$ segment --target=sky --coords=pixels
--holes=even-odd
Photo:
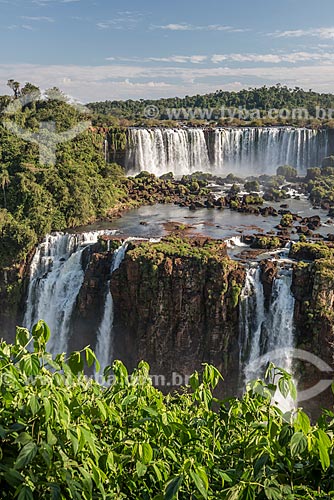
[[[82,102],[121,99],[151,99],[208,93],[218,89],[231,90],[281,83],[293,87],[297,86],[322,92],[334,92],[334,0],[200,0],[0,0],[0,94],[9,93],[6,81],[11,78],[23,83],[29,81],[45,89],[56,85],[70,96]]]

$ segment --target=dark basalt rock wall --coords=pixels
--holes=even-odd
[[[72,323],[72,336],[69,343],[69,351],[79,350],[88,345],[95,349],[97,337],[97,331],[103,317],[108,280],[110,279],[110,273],[113,254],[109,252],[107,253],[91,252],[89,248],[84,258],[83,264],[86,268],[84,281],[81,287],[77,300]]]
[[[16,326],[22,324],[25,308],[25,301],[26,289],[29,283],[26,273],[26,268],[23,266],[14,266],[8,269],[0,269],[0,338],[1,338],[8,342],[14,342],[15,336]]]
[[[114,272],[111,284],[115,311],[115,357],[124,360],[131,370],[142,358],[150,364],[152,374],[164,376],[168,386],[161,389],[169,390],[173,386],[172,373],[176,372],[185,377],[201,367],[202,362],[213,363],[229,381],[224,391],[229,394],[235,393],[238,383],[239,370],[238,319],[238,299],[245,276],[244,270],[228,258],[214,258],[206,263],[194,257],[140,254],[130,250],[118,271]]]
[[[333,260],[320,259],[310,263],[299,263],[294,269],[292,290],[296,300],[295,309],[296,341],[296,347],[316,355],[334,370],[334,264]],[[299,390],[312,387],[321,380],[328,379],[334,379],[334,373],[322,372],[310,363],[296,363],[295,365],[299,372]],[[332,390],[328,389],[310,400],[299,403],[315,417],[319,416],[321,408],[332,408],[334,400]]]

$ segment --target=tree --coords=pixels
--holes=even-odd
[[[7,86],[9,86],[14,93],[14,97],[15,99],[19,98],[21,94],[20,89],[20,83],[14,80],[15,79],[11,79],[7,81]]]
[[[289,165],[286,165],[278,167],[277,172],[277,176],[281,176],[283,177],[288,181],[292,181],[296,179],[298,175],[297,169]]]
[[[256,180],[254,181],[247,181],[244,186],[245,191],[246,191],[249,193],[253,192],[257,192],[260,191],[260,185],[258,181]]]
[[[3,192],[4,202],[4,207],[6,210],[7,206],[6,192],[6,188],[10,183],[10,178],[8,170],[6,168],[2,168],[1,172],[0,173],[0,181]]]
[[[46,90],[45,93],[46,98],[51,101],[53,100],[67,102],[68,100],[67,96],[57,87],[53,87],[51,88]]]
[[[26,82],[26,83],[22,89],[21,90],[21,95],[23,96],[27,96],[33,100],[37,100],[40,99],[41,95],[41,92],[39,87],[29,82]]]

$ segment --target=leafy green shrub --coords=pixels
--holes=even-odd
[[[257,192],[260,191],[260,185],[258,181],[256,180],[252,181],[247,181],[244,185],[244,189],[249,193]]]
[[[259,236],[261,237],[256,237],[254,241],[251,246],[254,248],[265,249],[269,249],[267,250],[278,248],[282,246],[281,242],[279,238],[274,236]]]
[[[280,224],[281,226],[286,228],[288,227],[292,227],[293,223],[293,218],[292,214],[284,214],[281,219]]]
[[[278,167],[277,172],[277,176],[281,176],[284,177],[287,181],[291,181],[295,180],[298,176],[298,174],[297,169],[293,167],[288,165],[286,165]]]
[[[15,345],[0,343],[0,429],[1,449],[0,482],[1,498],[79,500],[112,499],[137,500],[141,498],[150,500],[229,499],[253,500],[306,498],[333,499],[333,413],[327,412],[319,424],[312,426],[306,414],[297,409],[295,416],[284,415],[272,402],[277,388],[286,396],[290,393],[295,397],[295,390],[289,374],[270,365],[268,369],[269,385],[261,381],[250,382],[242,399],[232,398],[227,402],[217,400],[212,393],[221,379],[220,373],[213,366],[203,365],[202,373],[195,372],[191,377],[189,391],[165,396],[152,386],[148,365],[142,361],[130,377],[123,363],[116,361],[113,365],[113,381],[111,387],[104,387],[83,375],[84,364],[98,365],[94,353],[88,348],[68,356],[61,354],[54,358],[45,351],[50,332],[45,323],[39,322],[33,329],[31,337],[26,329],[18,328]],[[111,374],[108,367],[105,374]]]
[[[333,250],[324,243],[299,242],[292,245],[290,251],[290,257],[297,260],[307,260],[311,261],[319,259],[328,259],[333,257]]]

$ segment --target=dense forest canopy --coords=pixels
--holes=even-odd
[[[55,88],[47,91],[42,99],[38,88],[29,84],[21,89],[14,84],[14,97],[4,96],[0,97],[0,221],[1,242],[0,253],[1,267],[26,258],[26,253],[48,232],[87,223],[97,218],[106,216],[108,212],[125,194],[120,184],[119,178],[124,176],[119,166],[106,165],[103,153],[104,133],[93,132],[89,129],[79,134],[73,140],[57,144],[56,164],[48,165],[40,164],[39,145],[24,140],[4,127],[4,120],[8,118],[5,109],[14,100],[33,90],[35,96],[32,101],[16,110],[14,115],[9,117],[23,129],[32,133],[38,133],[41,122],[53,122],[58,132],[63,132],[78,124],[82,119],[87,120],[76,107],[68,103],[65,95]]]
[[[145,109],[149,106],[156,106],[159,112],[156,118],[163,119],[169,119],[166,113],[166,109],[195,108],[210,108],[219,109],[223,107],[228,108],[237,108],[241,107],[249,110],[257,109],[263,112],[273,109],[281,109],[306,108],[312,117],[316,115],[316,106],[326,109],[334,109],[334,94],[320,94],[311,90],[306,91],[298,87],[291,89],[286,86],[278,84],[275,86],[269,87],[265,86],[258,88],[244,89],[237,92],[231,92],[219,90],[213,93],[203,95],[187,96],[183,98],[176,97],[172,98],[165,98],[157,100],[139,100],[113,101],[97,102],[88,104],[88,107],[98,114],[103,115],[112,115],[121,118],[133,119],[145,117]]]

